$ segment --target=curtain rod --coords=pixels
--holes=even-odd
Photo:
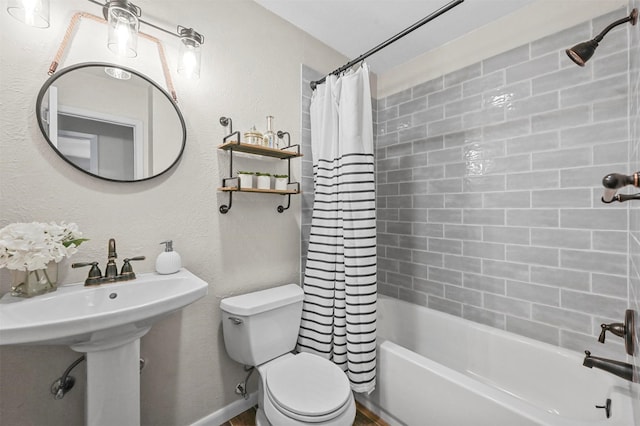
[[[464,2],[464,0],[454,0],[449,3],[392,37],[351,61],[330,73],[326,76],[319,80],[310,82],[311,89],[314,90],[318,84],[324,83],[328,75],[330,75],[339,74],[381,50],[394,42],[400,39],[427,23],[445,13],[455,7]]]

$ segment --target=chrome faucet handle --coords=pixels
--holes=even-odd
[[[135,279],[135,274],[132,267],[130,263],[132,261],[139,261],[144,260],[147,258],[144,256],[138,256],[136,257],[130,258],[126,258],[123,260],[123,264],[121,270],[120,275],[129,277],[127,278],[129,279]]]
[[[81,262],[77,263],[73,263],[71,268],[78,268],[82,267],[91,266],[88,275],[87,279],[85,281],[85,286],[94,285],[99,284],[102,277],[102,273],[98,266],[98,262]]]

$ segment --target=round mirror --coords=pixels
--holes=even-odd
[[[46,81],[38,95],[36,110],[40,129],[53,149],[68,163],[90,175],[106,180],[129,182],[150,179],[167,171],[178,161],[184,149],[186,138],[185,122],[177,106],[168,93],[153,81],[131,69],[106,63],[83,63],[60,70]]]

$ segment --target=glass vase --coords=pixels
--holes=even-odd
[[[18,297],[32,297],[57,290],[58,272],[58,267],[57,263],[52,261],[47,264],[46,268],[30,271],[24,271],[12,270],[12,282],[11,295]]]

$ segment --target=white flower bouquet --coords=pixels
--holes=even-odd
[[[77,252],[77,247],[87,239],[82,238],[82,234],[75,223],[66,224],[63,222],[59,225],[54,222],[48,223],[32,222],[34,223],[14,223],[0,229],[0,268],[22,271],[33,271],[45,268],[50,261],[59,262],[64,258],[72,255]]]

